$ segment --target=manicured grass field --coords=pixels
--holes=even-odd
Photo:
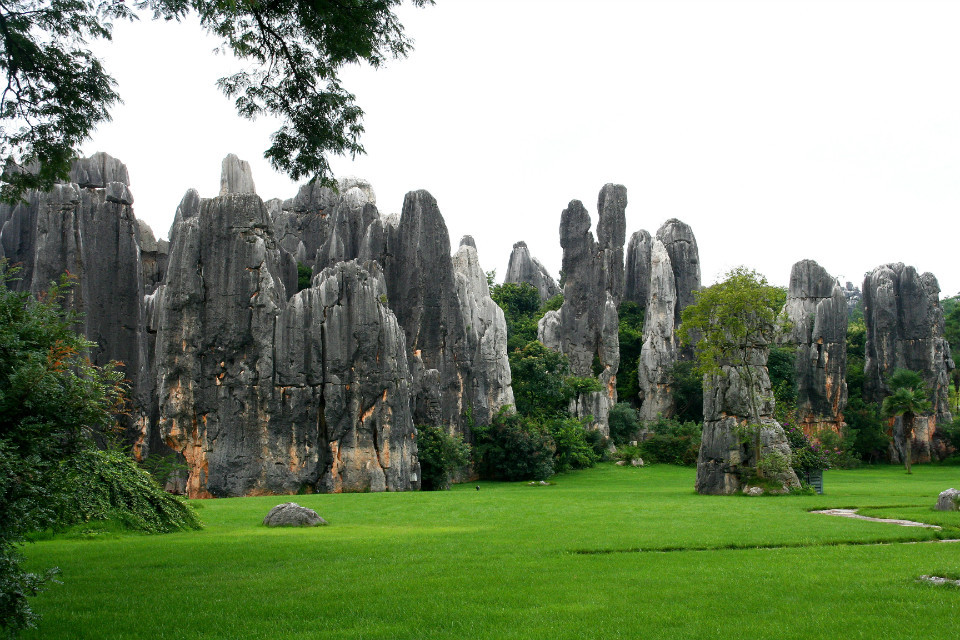
[[[636,469],[608,465],[555,477],[549,487],[504,482],[461,485],[448,492],[298,496],[293,500],[317,510],[331,525],[312,529],[267,529],[259,524],[268,510],[284,498],[266,497],[203,501],[200,510],[204,531],[158,536],[103,534],[84,539],[45,539],[26,548],[32,568],[60,566],[63,582],[33,600],[44,620],[27,638],[335,638],[339,639],[398,638],[958,638],[960,589],[916,582],[919,574],[960,575],[960,543],[903,544],[960,536],[960,513],[938,513],[931,509],[940,490],[960,486],[960,467],[918,466],[910,477],[899,467],[825,472],[825,496],[745,497],[702,497],[693,492],[694,470],[667,466]],[[941,523],[943,532],[811,514],[810,509],[857,506],[870,514]]]

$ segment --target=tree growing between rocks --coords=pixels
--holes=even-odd
[[[110,120],[109,110],[120,100],[115,81],[87,46],[90,41],[111,39],[114,20],[138,20],[141,13],[175,22],[195,13],[205,30],[222,41],[221,49],[229,51],[243,63],[244,70],[218,80],[218,85],[243,117],[274,116],[282,121],[264,155],[273,167],[294,179],[311,178],[328,187],[334,183],[327,156],[365,153],[360,141],[363,112],[339,80],[338,73],[348,64],[364,62],[376,68],[392,58],[404,58],[413,47],[394,11],[404,0],[284,2],[219,2],[215,0],[122,0],[49,2],[45,0],[10,0],[0,5],[0,66],[8,77],[0,99],[0,155],[7,163],[0,189],[0,198],[16,202],[29,189],[47,190],[68,175],[77,148],[101,122]],[[416,7],[434,3],[430,0],[410,0]]]
[[[929,392],[920,373],[905,369],[897,369],[887,381],[892,393],[883,399],[881,410],[881,415],[885,418],[903,417],[904,454],[904,462],[906,473],[911,474],[912,455],[911,446],[916,415],[929,410],[933,404],[928,400]]]
[[[704,376],[704,433],[698,465],[698,491],[710,493],[729,493],[736,490],[742,481],[740,466],[752,460],[752,472],[763,478],[793,486],[799,483],[791,469],[782,469],[781,458],[789,459],[789,446],[782,428],[772,417],[774,404],[767,364],[767,353],[774,336],[785,328],[778,316],[783,298],[782,291],[768,284],[765,276],[745,267],[738,267],[727,274],[723,281],[696,293],[696,302],[684,309],[678,334],[682,342],[695,348],[697,371]]]

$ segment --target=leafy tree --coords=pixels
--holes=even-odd
[[[312,278],[312,268],[306,264],[298,262],[297,265],[297,276],[298,274],[297,289],[298,292],[306,289],[311,286]]]
[[[641,426],[636,410],[630,403],[624,402],[619,402],[611,408],[608,418],[610,437],[616,446],[621,446],[635,439],[640,430]]]
[[[678,421],[699,423],[703,423],[703,376],[697,373],[695,362],[685,361],[677,361],[671,369],[671,377],[673,381],[671,392],[676,409],[673,417]]]
[[[502,480],[544,480],[553,474],[555,445],[550,434],[542,424],[517,413],[511,413],[505,406],[494,418],[489,425],[476,425],[473,430],[475,442],[475,466],[481,477]]]
[[[508,346],[509,353],[537,339],[537,322],[542,316],[539,292],[531,285],[527,283],[505,283],[494,286],[491,290],[491,297],[503,310],[507,326]]]
[[[796,349],[793,347],[775,346],[770,349],[768,360],[768,370],[776,405],[778,418],[784,418],[792,411],[796,410],[797,400]]]
[[[554,446],[553,469],[555,473],[561,473],[574,469],[581,469],[593,467],[602,457],[602,436],[599,431],[587,428],[581,420],[570,417],[553,419],[547,422],[547,428],[552,438]]]
[[[109,119],[109,109],[119,101],[114,80],[87,47],[90,40],[111,39],[113,20],[138,20],[137,10],[170,21],[196,14],[202,27],[214,36],[243,63],[245,69],[218,81],[219,88],[234,101],[240,115],[252,119],[263,114],[277,117],[283,122],[264,155],[273,167],[296,180],[306,177],[332,184],[328,154],[361,154],[362,112],[337,76],[346,64],[364,62],[376,68],[391,58],[404,58],[413,46],[393,10],[403,0],[319,0],[312,2],[223,2],[216,0],[64,0],[5,0],[0,6],[0,62],[9,79],[0,99],[0,153],[8,162],[0,195],[10,201],[20,198],[28,188],[45,190],[68,176],[70,160],[97,124]],[[410,0],[416,6],[432,4],[432,0]]]
[[[618,333],[619,343],[620,365],[617,377],[617,397],[636,406],[639,393],[638,362],[643,344],[643,330],[645,310],[633,301],[624,301],[619,308],[619,329]]]
[[[55,525],[57,516],[51,485],[60,461],[87,447],[89,430],[109,430],[114,424],[113,414],[121,407],[124,390],[121,373],[112,366],[96,367],[83,355],[92,344],[76,334],[72,327],[77,320],[77,315],[60,307],[60,303],[69,283],[65,277],[37,299],[26,293],[13,292],[6,284],[16,275],[0,261],[0,523],[0,629],[10,634],[31,625],[34,618],[26,598],[41,589],[45,577],[24,571],[17,549],[27,532]]]
[[[522,348],[509,353],[509,358],[516,409],[522,415],[549,417],[565,415],[572,391],[564,383],[569,373],[569,362],[566,355],[547,348],[538,341],[532,341]]]
[[[761,369],[753,360],[753,345],[768,344],[774,334],[784,329],[777,317],[784,300],[783,289],[768,284],[765,276],[745,267],[737,267],[726,274],[723,281],[695,293],[697,302],[684,309],[678,334],[683,344],[689,344],[695,339],[697,370],[705,376],[725,376],[728,368],[733,368],[745,383],[753,428],[754,450],[759,462],[760,442],[759,398],[756,391]]]
[[[471,449],[469,444],[465,443],[459,434],[451,435],[441,426],[433,425],[419,425],[416,438],[421,467],[422,489],[427,490],[449,490],[454,475],[461,469],[470,463]]]
[[[905,445],[904,460],[906,471],[910,475],[912,459],[911,443],[916,415],[930,409],[931,404],[928,398],[929,392],[920,373],[905,369],[897,369],[889,379],[888,383],[892,393],[883,399],[881,410],[882,417],[887,418],[902,416],[903,434]]]
[[[640,443],[639,448],[642,458],[649,463],[657,463],[683,465],[694,465],[697,461],[702,435],[702,425],[697,422],[683,422],[674,418],[664,418],[660,416],[657,420],[646,424],[647,428],[653,432],[653,436]]]

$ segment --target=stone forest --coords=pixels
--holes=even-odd
[[[232,155],[224,159],[219,196],[204,200],[192,188],[184,194],[166,242],[135,216],[127,168],[116,158],[100,153],[75,162],[69,180],[46,193],[30,192],[22,204],[0,207],[0,256],[22,268],[13,288],[39,293],[66,271],[76,279],[67,302],[82,313],[82,332],[93,344],[92,362],[120,361],[129,384],[130,406],[123,418],[124,437],[139,458],[173,451],[186,469],[166,488],[193,498],[322,492],[404,491],[421,488],[416,425],[438,425],[470,442],[474,431],[514,404],[505,314],[495,302],[474,241],[467,235],[453,248],[437,202],[426,190],[407,193],[399,216],[380,215],[372,185],[361,179],[341,179],[338,191],[306,184],[292,199],[261,200],[247,164]],[[741,465],[772,451],[790,452],[784,431],[776,419],[767,360],[771,345],[795,346],[797,421],[807,433],[843,430],[848,397],[846,334],[852,307],[861,303],[865,328],[863,398],[877,403],[890,394],[888,378],[898,368],[922,373],[930,407],[916,418],[908,450],[901,418],[890,418],[888,459],[898,462],[907,450],[915,463],[940,459],[953,451],[940,429],[953,420],[948,402],[952,361],[936,276],[899,263],[881,265],[866,274],[861,292],[848,283],[845,289],[821,264],[805,259],[793,265],[782,313],[785,331],[736,345],[744,359],[726,362],[704,385],[702,442],[697,463],[696,491],[709,494],[732,493],[742,488]],[[559,217],[559,241],[564,253],[560,285],[520,240],[514,245],[504,282],[530,284],[544,302],[562,293],[562,305],[539,318],[536,335],[545,347],[568,357],[571,374],[597,381],[569,401],[569,412],[606,437],[610,415],[618,400],[618,377],[636,378],[635,405],[643,422],[674,415],[673,366],[693,358],[693,348],[678,341],[683,311],[695,302],[702,286],[697,240],[691,227],[676,218],[665,221],[653,234],[643,229],[626,236],[627,188],[609,183],[599,190],[595,233],[587,207],[573,199]],[[618,308],[629,301],[644,311],[642,345],[635,369],[621,362]],[[757,448],[740,436],[737,425],[758,421]],[[779,477],[786,487],[800,484],[788,466]]]

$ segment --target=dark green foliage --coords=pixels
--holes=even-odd
[[[783,419],[788,413],[796,408],[797,396],[796,347],[773,346],[770,350],[768,361],[768,370],[775,399],[778,419]]]
[[[189,468],[186,464],[178,459],[177,454],[171,452],[170,454],[152,453],[138,463],[140,467],[149,473],[160,486],[164,486],[171,477],[182,472],[187,472]]]
[[[703,422],[703,376],[697,371],[695,363],[690,361],[679,361],[672,366],[671,374],[673,381],[671,391],[676,407],[674,418],[681,422],[694,422],[699,424]]]
[[[522,415],[534,417],[553,417],[565,415],[569,401],[572,396],[572,390],[565,382],[568,376],[569,365],[567,357],[563,354],[546,348],[539,341],[532,341],[520,349],[510,352],[509,358],[516,409]]]
[[[592,467],[602,459],[602,435],[599,431],[587,429],[581,421],[575,418],[553,419],[546,424],[553,440],[555,450],[553,464],[554,472],[560,473],[575,469],[582,469]]]
[[[155,18],[178,21],[195,13],[204,29],[221,40],[223,48],[241,61],[245,70],[218,80],[218,87],[234,101],[239,114],[250,119],[263,115],[277,117],[282,123],[265,155],[273,167],[295,179],[312,178],[326,185],[333,183],[327,155],[361,154],[362,110],[353,102],[355,97],[341,85],[338,74],[344,66],[363,62],[376,68],[389,59],[406,57],[412,46],[393,10],[403,0],[365,0],[361,2],[320,1],[291,3],[223,2],[216,0],[141,0],[136,2],[76,0],[11,0],[0,5],[0,64],[7,73],[8,86],[0,102],[0,154],[21,167],[37,162],[37,172],[7,171],[1,195],[9,200],[19,199],[27,188],[47,189],[68,174],[70,158],[98,123],[109,119],[108,110],[119,100],[113,80],[87,48],[88,41],[111,38],[112,19],[135,19],[134,9],[150,10]],[[432,4],[431,0],[410,0],[416,6]]]
[[[636,410],[630,403],[624,402],[619,402],[611,408],[608,418],[610,437],[614,444],[618,447],[636,439],[641,426]]]
[[[85,449],[60,462],[51,487],[55,500],[56,519],[54,527],[58,529],[90,521],[117,520],[128,529],[154,534],[202,528],[192,508],[179,498],[165,492],[147,471],[139,467],[128,455],[116,450]]]
[[[541,312],[541,318],[547,311],[553,311],[558,310],[562,307],[564,298],[562,293],[556,295],[545,302],[544,301],[543,305],[540,310]]]
[[[617,379],[617,388],[618,398],[624,402],[629,402],[636,407],[638,401],[639,385],[637,371],[639,358],[643,343],[643,330],[645,310],[632,301],[624,301],[619,308],[619,344],[620,364]]]
[[[479,425],[473,428],[475,443],[475,468],[483,478],[501,480],[543,480],[553,474],[553,457],[555,450],[553,439],[550,434],[540,423],[515,413],[510,413],[505,406],[494,418],[490,425]]]
[[[60,303],[69,283],[65,277],[37,299],[28,294],[11,291],[6,285],[16,274],[0,260],[0,589],[0,630],[10,634],[30,625],[33,618],[27,599],[41,587],[45,577],[23,571],[17,549],[27,533],[55,524],[54,495],[51,488],[60,461],[89,446],[89,432],[105,432],[114,425],[113,413],[120,408],[123,397],[122,375],[111,366],[102,368],[91,365],[84,355],[91,344],[71,330],[78,316],[61,308]]]
[[[871,463],[880,461],[886,454],[890,440],[887,434],[887,426],[881,418],[879,406],[875,403],[865,403],[860,396],[849,400],[844,416],[847,425],[844,435],[845,447],[860,459]]]
[[[702,425],[694,422],[681,422],[677,420],[660,417],[656,421],[645,424],[646,428],[653,432],[653,436],[640,443],[639,447],[642,457],[646,463],[658,463],[684,465],[692,465],[696,463],[699,452],[702,430]]]
[[[450,488],[453,477],[470,463],[471,451],[470,445],[464,442],[460,434],[450,435],[442,426],[430,425],[419,425],[416,438],[421,469],[421,487],[425,490],[446,490]]]
[[[508,346],[508,353],[520,348],[537,339],[537,322],[542,317],[540,296],[537,290],[531,285],[527,283],[504,283],[494,286],[491,290],[491,297],[503,310],[507,326]]]
[[[930,409],[931,404],[928,398],[929,392],[921,374],[917,372],[905,369],[896,369],[887,382],[892,393],[884,398],[881,407],[881,417],[888,418],[902,416],[905,451],[903,457],[907,473],[911,473],[911,444],[915,416]]]
[[[809,470],[824,469],[831,467],[830,460],[823,447],[820,443],[810,441],[804,433],[800,426],[784,420],[782,426],[789,442],[791,450],[791,465],[798,473],[804,473]]]
[[[310,287],[312,282],[312,268],[305,264],[298,262],[297,265],[297,273],[298,277],[297,284],[297,290],[298,292],[306,289]]]
[[[956,416],[951,423],[938,426],[938,433],[942,439],[954,449],[953,456],[960,456],[960,416]]]

